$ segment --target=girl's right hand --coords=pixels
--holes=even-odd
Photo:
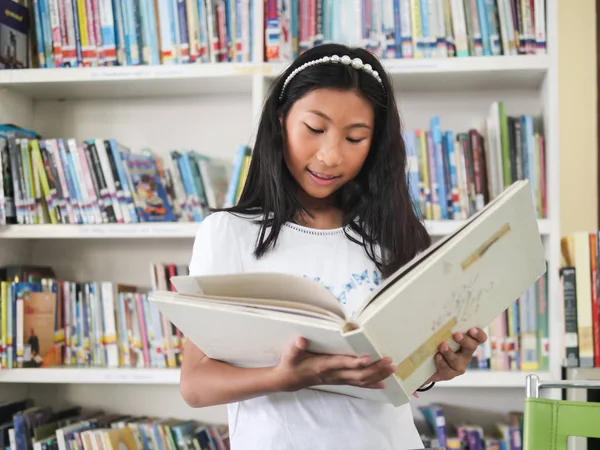
[[[395,371],[391,358],[383,358],[375,363],[371,362],[369,357],[363,357],[339,355],[323,355],[306,352],[307,344],[304,338],[299,338],[283,353],[279,364],[274,367],[276,383],[281,391],[291,392],[317,385],[349,385],[374,389],[380,389],[384,387],[383,381]]]

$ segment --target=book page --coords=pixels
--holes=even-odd
[[[256,300],[268,300],[285,301],[290,305],[295,303],[303,305],[310,305],[330,312],[341,318],[346,319],[344,311],[335,297],[323,286],[312,280],[282,273],[239,273],[228,275],[214,275],[197,277],[187,276],[178,276],[170,278],[178,293],[190,295],[202,298],[229,298],[241,302],[256,303]]]
[[[391,286],[392,286],[414,269],[422,264],[429,258],[454,241],[454,239],[466,229],[472,226],[478,219],[491,211],[514,191],[522,187],[526,181],[517,181],[507,188],[497,197],[490,202],[481,210],[475,213],[453,232],[440,239],[436,242],[403,266],[382,283],[380,287],[372,293],[372,295],[365,300],[361,307],[356,310],[353,318],[358,318],[366,308],[373,303]]]
[[[277,364],[281,355],[296,338],[302,337],[307,340],[309,351],[317,353],[354,355],[354,350],[342,334],[340,325],[333,321],[321,320],[302,315],[250,307],[242,308],[229,304],[210,301],[204,302],[179,294],[175,297],[167,295],[163,292],[157,292],[149,297],[149,301],[166,317],[192,342],[209,357],[244,367],[264,367]]]
[[[465,332],[472,327],[485,328],[535,283],[547,271],[543,244],[540,234],[529,184],[520,184],[520,188],[512,192],[508,200],[496,205],[465,231],[405,276],[402,282],[393,284],[370,306],[364,310],[360,318],[360,325],[378,351],[393,358],[397,368],[396,375],[408,393],[417,388],[436,371],[434,357],[440,344],[445,341],[454,350],[458,347],[451,338],[454,331]]]
[[[211,298],[203,298],[205,304],[211,304],[229,305],[246,309],[256,309],[266,312],[271,311],[284,312],[292,314],[315,318],[339,324],[341,329],[345,323],[345,319],[328,310],[313,305],[302,303],[277,300],[245,299],[211,296]],[[178,293],[178,297],[193,300],[199,298],[196,296],[190,296]]]

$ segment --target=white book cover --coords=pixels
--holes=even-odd
[[[452,339],[452,332],[463,332],[472,327],[484,328],[503,312],[546,271],[544,250],[528,181],[517,181],[484,209],[469,219],[455,232],[433,245],[389,277],[364,303],[352,317],[346,317],[337,300],[322,286],[311,280],[286,274],[268,273],[248,273],[196,277],[180,276],[171,278],[177,292],[157,291],[151,294],[150,301],[185,335],[210,357],[241,367],[260,367],[276,365],[282,352],[299,336],[306,338],[311,352],[328,354],[369,355],[375,360],[385,356],[392,357],[397,369],[386,381],[385,389],[377,390],[345,386],[319,386],[315,388],[392,404],[396,406],[409,402],[412,395],[436,370],[434,357],[440,344],[445,341],[454,351],[459,347]]]

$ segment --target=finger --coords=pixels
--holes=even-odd
[[[456,342],[461,345],[461,353],[468,353],[472,354],[476,351],[478,346],[479,346],[479,342],[474,338],[465,333],[456,332],[453,337]]]
[[[297,361],[301,359],[306,356],[305,351],[307,347],[307,343],[305,338],[299,337],[298,336],[283,354],[281,358],[292,363]]]
[[[301,337],[297,337],[295,341],[294,340],[295,347],[303,351],[307,349],[307,341],[305,338]]]
[[[488,338],[487,333],[486,335],[485,331],[480,328],[473,328],[469,330],[468,334],[473,338],[480,344],[482,344],[486,342]]]
[[[455,352],[449,347],[447,343],[443,342],[440,346],[440,353],[445,361],[452,370],[457,372],[462,373],[463,359],[459,354]]]
[[[453,371],[444,358],[441,353],[437,353],[435,356],[435,362],[438,369],[439,378],[441,379],[445,379],[452,375]]]
[[[352,383],[358,385],[364,386],[379,383],[394,373],[395,367],[390,363],[392,362],[390,358],[383,358],[383,359],[366,367],[361,369],[339,370],[331,374],[337,381],[345,384]]]
[[[340,370],[330,374],[332,378],[331,383],[338,384],[351,385],[361,387],[366,387],[370,386],[374,388],[379,388],[383,387],[383,381],[393,373],[393,370],[387,370],[381,371],[375,374],[369,375],[365,374],[365,369],[361,370]]]
[[[340,355],[328,356],[323,355],[319,357],[321,360],[320,371],[324,372],[348,369],[360,369],[368,366],[371,362],[371,358],[368,356],[361,357]]]
[[[360,387],[368,389],[384,389],[385,387],[385,382],[381,381],[381,382],[374,383],[360,386]]]
[[[367,384],[376,383],[380,382],[386,379],[395,372],[396,368],[392,363],[393,362],[391,358],[382,358],[381,360],[373,364],[367,368],[364,372],[362,381]]]

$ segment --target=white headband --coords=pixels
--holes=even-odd
[[[327,56],[308,62],[295,69],[286,79],[283,86],[278,100],[282,100],[284,92],[287,86],[293,78],[295,76],[300,72],[308,67],[319,64],[330,63],[341,63],[345,65],[349,65],[357,70],[361,70],[371,75],[380,83],[383,89],[383,83],[377,71],[373,69],[370,64],[364,64],[360,58],[351,59],[347,54],[341,57],[337,55],[330,56],[332,57]]]

